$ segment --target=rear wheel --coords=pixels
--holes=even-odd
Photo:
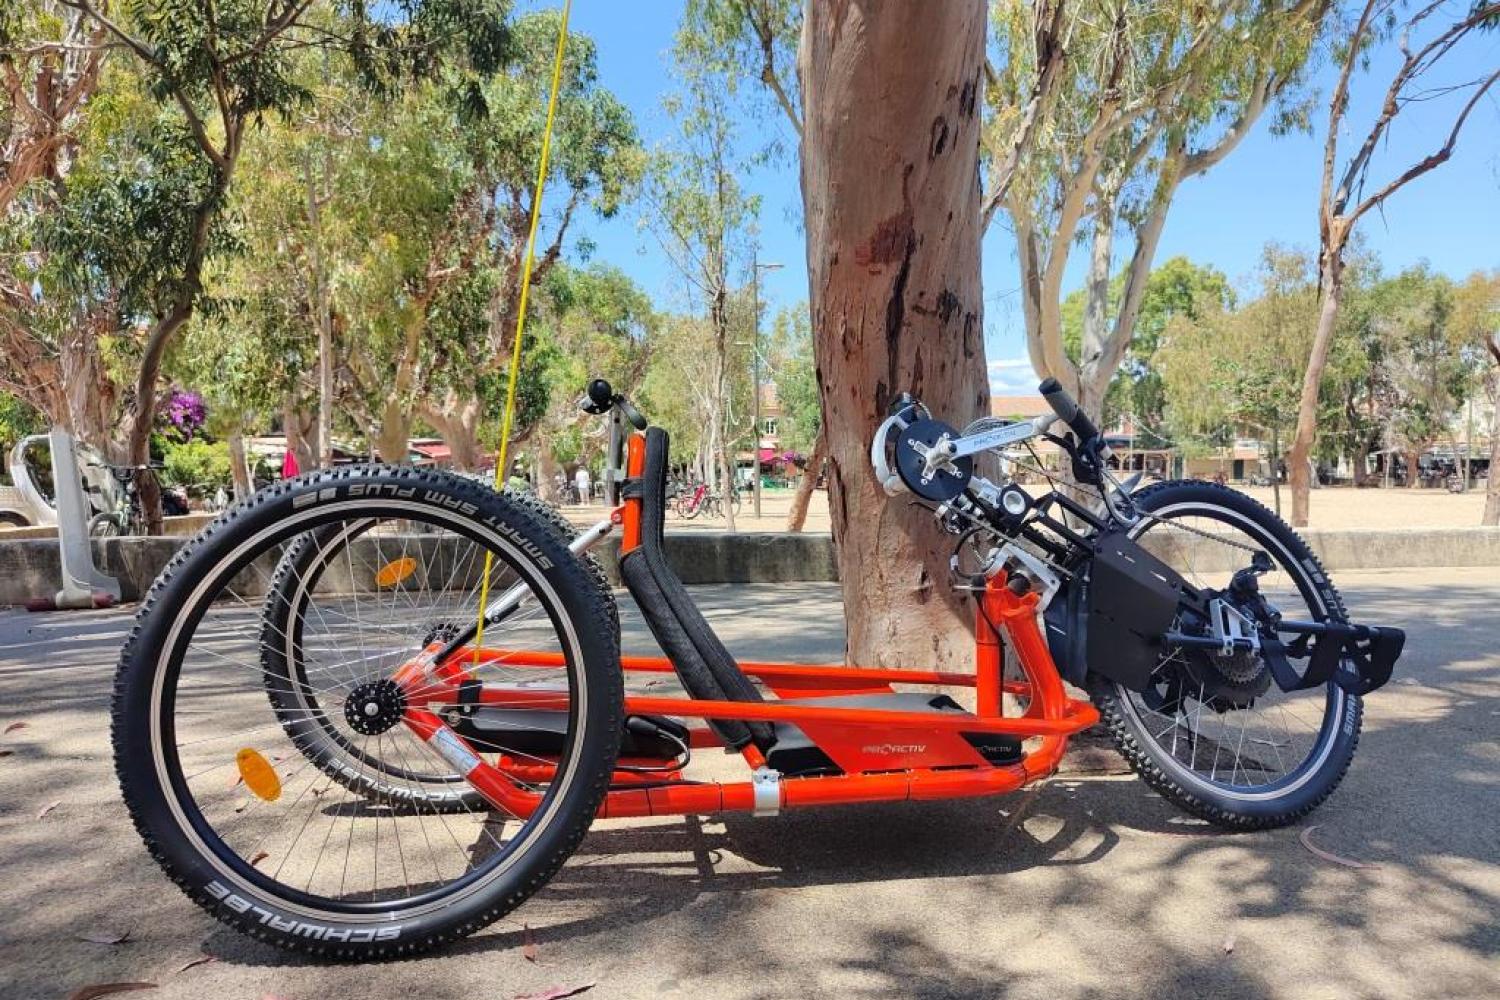
[[[1235,830],[1283,826],[1310,812],[1338,786],[1353,756],[1361,726],[1361,701],[1332,683],[1307,691],[1283,692],[1273,683],[1263,657],[1246,654],[1225,658],[1174,646],[1163,651],[1144,692],[1093,676],[1090,691],[1120,752],[1154,789],[1186,811]],[[1249,565],[1255,551],[1268,553],[1273,568],[1259,578],[1261,594],[1288,619],[1347,621],[1342,599],[1303,540],[1275,514],[1244,494],[1214,483],[1166,482],[1135,493],[1136,506],[1148,513],[1132,531],[1134,538],[1197,587],[1224,590],[1235,572]]]
[[[440,811],[457,812],[485,808],[485,799],[458,775],[445,768],[411,767],[394,739],[383,758],[361,743],[356,733],[351,733],[342,716],[342,700],[349,695],[348,684],[333,688],[325,698],[314,676],[328,644],[337,648],[342,639],[328,633],[322,603],[314,596],[326,573],[339,574],[360,542],[380,523],[374,518],[351,518],[299,536],[278,562],[262,617],[260,651],[265,689],[278,718],[300,752],[338,783],[375,801],[406,803],[416,801]],[[446,602],[434,602],[429,622],[415,622],[421,643],[452,638],[475,616],[451,614]],[[503,497],[548,524],[564,542],[572,542],[573,528],[557,510],[531,493],[506,489]],[[592,554],[579,557],[606,612],[611,632],[619,641],[618,611],[602,568]],[[497,593],[514,582],[510,574],[499,573],[490,586]],[[397,559],[433,549],[430,539]],[[413,606],[420,604],[406,580],[400,582]],[[503,626],[486,630],[490,640],[507,631]],[[535,614],[536,608],[521,608],[517,614]],[[522,619],[513,616],[507,624],[513,629]],[[399,562],[390,562],[386,568],[399,568]]]
[[[620,737],[621,689],[616,631],[596,583],[553,526],[524,504],[468,481],[438,473],[377,467],[320,474],[273,487],[221,519],[174,560],[146,600],[117,675],[113,731],[117,772],[129,811],[153,855],[188,895],[226,923],[283,946],[346,958],[380,958],[409,954],[474,931],[516,906],[555,873],[587,829],[607,787]],[[423,648],[435,627],[473,619],[488,557],[491,595],[521,587],[526,598],[517,613],[487,631],[486,644],[560,653],[564,667],[554,670],[488,664],[477,669],[479,680],[544,685],[567,696],[562,751],[512,779],[540,798],[527,817],[500,811],[466,794],[468,786],[431,747],[403,725],[401,700],[388,698],[389,675]],[[286,621],[295,628],[296,677],[267,672],[265,648],[273,610],[291,592],[276,585],[308,566],[307,551],[329,553]],[[540,763],[525,751],[483,747],[500,769]]]

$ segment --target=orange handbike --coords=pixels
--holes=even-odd
[[[611,419],[611,465],[623,499],[608,520],[578,534],[540,500],[437,471],[374,466],[319,472],[273,486],[222,516],[178,554],[151,591],[121,658],[113,710],[116,765],[126,803],[152,854],[189,896],[230,925],[282,946],[359,959],[406,955],[474,931],[520,904],[558,871],[595,819],[743,811],[765,816],[808,805],[984,796],[1013,790],[1054,773],[1071,736],[1101,721],[1146,783],[1187,811],[1236,830],[1282,825],[1314,809],[1342,779],[1359,737],[1362,696],[1386,682],[1405,639],[1400,630],[1351,624],[1338,594],[1301,538],[1252,499],[1209,482],[1167,482],[1136,490],[1115,480],[1104,439],[1055,382],[1041,387],[1057,415],[1021,423],[983,419],[959,432],[904,395],[894,401],[871,446],[872,474],[889,493],[914,496],[956,537],[951,584],[974,599],[973,672],[736,662],[721,643],[669,564],[662,546],[668,437],[598,380],[582,405]],[[1045,437],[1071,460],[1074,485],[1039,496],[977,474],[975,458],[999,450],[1015,460]],[[614,594],[589,549],[619,529],[621,577],[666,657],[621,656]],[[743,781],[702,780],[687,770],[692,754],[715,748],[741,755]]]

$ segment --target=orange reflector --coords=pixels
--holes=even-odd
[[[409,557],[404,557],[385,564],[375,574],[375,582],[378,587],[387,588],[395,586],[410,577],[415,571],[418,565],[416,559]]]
[[[262,754],[251,748],[243,748],[236,754],[236,761],[239,772],[247,788],[258,797],[266,801],[275,801],[281,795],[281,782],[275,770]]]

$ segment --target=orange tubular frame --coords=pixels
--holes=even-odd
[[[764,702],[732,702],[626,695],[625,714],[784,722],[799,725],[834,759],[860,759],[861,747],[890,755],[865,770],[835,775],[784,778],[767,771],[763,754],[752,744],[740,751],[756,781],[695,782],[672,770],[645,776],[628,770],[617,771],[598,815],[606,817],[668,815],[738,810],[764,811],[821,804],[973,797],[1009,792],[1054,772],[1072,735],[1099,721],[1092,704],[1068,698],[1038,624],[1036,593],[1013,594],[1000,573],[977,596],[975,669],[973,674],[942,671],[742,662],[739,669],[765,683],[779,698]],[[412,699],[404,723],[461,773],[495,807],[517,816],[530,816],[542,799],[531,786],[554,777],[551,764],[516,760],[502,754],[493,764],[478,754],[431,707],[454,704],[470,669],[489,663],[509,668],[560,669],[565,665],[563,654],[489,648],[468,650],[435,667],[430,660],[434,647],[402,667],[394,677]],[[891,684],[940,685],[974,689],[974,713],[927,713],[798,704],[803,699],[839,695],[892,693]],[[566,694],[486,683],[479,690],[480,704],[566,709]],[[959,734],[1003,734],[1036,740],[1018,763],[989,764]],[[628,497],[611,517],[622,526],[622,555],[640,546],[642,526],[640,497]],[[669,673],[674,667],[666,658],[623,656],[620,664],[626,673]],[[644,438],[634,433],[627,440],[627,473],[638,479],[644,467]],[[1002,635],[1015,652],[1025,680],[1005,680]],[[690,729],[694,749],[722,745],[709,728]],[[1014,717],[1003,714],[1004,693],[1029,700],[1025,712]],[[775,801],[767,808],[767,787]]]

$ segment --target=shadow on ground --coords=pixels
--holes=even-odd
[[[761,820],[739,815],[600,822],[561,874],[526,905],[487,931],[427,958],[358,969],[288,956],[223,929],[172,889],[146,855],[118,801],[108,749],[108,699],[112,662],[128,619],[118,613],[0,617],[0,725],[28,723],[3,737],[0,765],[0,908],[1,996],[55,998],[86,982],[143,979],[173,997],[512,996],[559,983],[597,982],[592,996],[793,997],[1473,997],[1500,996],[1500,827],[1500,662],[1493,619],[1500,583],[1480,571],[1346,574],[1346,595],[1357,618],[1406,624],[1412,635],[1395,683],[1370,700],[1362,746],[1344,786],[1304,827],[1246,835],[1223,835],[1186,818],[1131,778],[1059,779],[1001,799],[829,808]],[[842,635],[830,587],[702,588],[709,616],[738,654],[760,658],[837,659]],[[1323,848],[1379,866],[1349,869],[1317,858],[1297,840],[1304,829]],[[130,932],[118,946],[78,940],[101,929]],[[631,613],[627,644],[648,652]],[[216,961],[181,970],[202,949]],[[537,961],[523,957],[527,938],[535,941]]]

